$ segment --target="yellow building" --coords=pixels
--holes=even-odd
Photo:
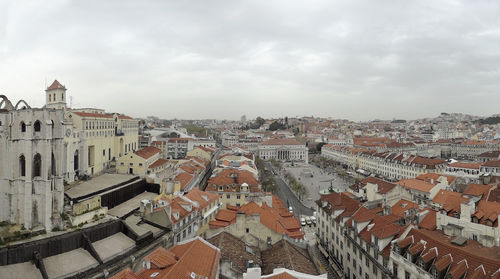
[[[187,156],[190,157],[198,157],[202,158],[207,161],[210,161],[213,152],[211,149],[200,146],[198,146],[187,152]]]
[[[198,234],[199,235],[203,234],[209,227],[209,221],[215,220],[215,216],[217,215],[219,208],[218,204],[219,202],[217,194],[202,191],[197,188],[193,189],[184,196],[191,200],[199,203],[200,220]]]
[[[144,175],[157,173],[163,170],[167,160],[160,158],[161,150],[155,147],[151,146],[139,150],[134,153],[130,153],[119,158],[118,157],[116,169],[118,173],[125,174]]]
[[[106,113],[103,109],[89,108],[83,108],[79,109],[67,108],[66,101],[66,88],[56,80],[46,89],[46,108],[65,111],[64,118],[65,132],[64,130],[65,151],[62,159],[64,179],[67,182],[72,182],[79,176],[84,175],[88,175],[92,176],[101,173],[112,165],[110,164],[121,156],[131,153],[138,149],[138,139],[139,121],[128,116],[116,113]]]
[[[245,170],[231,169],[225,169],[216,175],[216,176],[209,179],[205,191],[218,194],[223,208],[227,208],[227,205],[240,206],[246,203],[246,198],[252,194],[258,192],[262,192],[261,186],[255,176],[250,172]]]

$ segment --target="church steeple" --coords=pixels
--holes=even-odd
[[[48,108],[59,109],[65,109],[66,107],[66,88],[56,80],[54,80],[54,82],[45,90],[46,94],[46,107]]]

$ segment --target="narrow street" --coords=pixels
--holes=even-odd
[[[294,213],[297,216],[303,215],[312,216],[314,211],[314,210],[305,206],[300,202],[292,191],[279,175],[274,175],[277,184],[276,191],[277,196],[285,202],[292,206]],[[271,170],[275,170],[269,162],[265,162],[267,168]]]

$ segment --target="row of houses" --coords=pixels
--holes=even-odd
[[[332,265],[336,265],[346,278],[500,278],[500,246],[500,239],[498,221],[500,217],[499,189],[497,184],[487,185],[470,184],[463,193],[452,191],[449,186],[454,183],[454,178],[437,175],[427,175],[411,180],[405,180],[393,183],[370,177],[351,187],[349,192],[324,194],[317,202],[318,222],[317,233],[321,249]],[[419,198],[419,192],[426,192],[429,196]]]

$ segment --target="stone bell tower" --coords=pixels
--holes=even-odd
[[[56,80],[45,90],[46,94],[46,106],[44,107],[51,109],[65,109],[66,107],[66,88]]]

